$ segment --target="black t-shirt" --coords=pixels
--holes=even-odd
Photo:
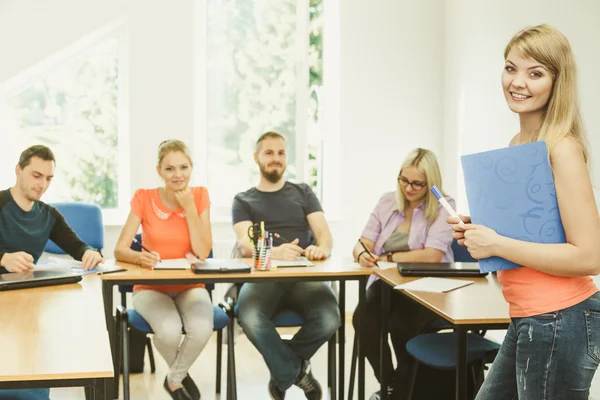
[[[255,188],[237,194],[233,200],[232,211],[233,224],[244,221],[250,221],[255,224],[264,221],[266,230],[272,233],[278,233],[286,239],[292,241],[297,238],[299,239],[299,246],[303,248],[316,243],[306,217],[313,212],[323,211],[318,199],[310,187],[305,183],[298,184],[286,182],[281,190],[274,192],[262,192]],[[274,246],[282,245],[282,241],[274,237]]]

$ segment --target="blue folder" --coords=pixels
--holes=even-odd
[[[543,141],[463,156],[461,158],[469,207],[473,223],[484,225],[493,229],[501,235],[520,240],[539,243],[565,243],[566,239],[559,212],[554,182],[546,145]],[[498,257],[479,260],[481,272],[486,272],[516,268],[520,266],[509,261]]]

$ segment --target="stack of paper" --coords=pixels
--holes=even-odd
[[[438,293],[448,292],[455,289],[473,284],[473,281],[442,278],[427,277],[415,280],[408,283],[402,284],[394,287],[394,289],[400,290],[419,291]]]

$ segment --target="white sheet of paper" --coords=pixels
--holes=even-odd
[[[382,270],[385,270],[393,268],[397,268],[398,264],[394,262],[380,261],[378,261],[379,268]]]
[[[402,284],[394,287],[394,289],[400,290],[421,291],[440,293],[448,292],[455,289],[473,284],[474,281],[450,279],[444,278],[427,277],[415,280],[408,283]]]
[[[176,259],[164,259],[159,262],[155,265],[154,269],[191,269],[191,263],[185,258],[180,258]]]
[[[301,267],[314,266],[314,264],[309,260],[305,257],[300,257],[296,260],[288,261],[281,260],[277,260],[273,259],[271,262],[273,267]]]

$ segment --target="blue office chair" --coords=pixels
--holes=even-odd
[[[49,395],[50,389],[46,388],[42,389],[30,389],[4,390],[0,390],[0,400],[49,400]]]
[[[456,369],[457,363],[456,341],[456,332],[430,332],[433,330],[450,329],[450,326],[445,326],[445,321],[439,321],[438,326],[428,327],[428,333],[421,334],[409,340],[406,345],[407,352],[415,359],[412,372],[408,400],[412,399],[417,378],[419,363],[423,364],[435,369],[450,370]],[[478,391],[480,385],[483,381],[483,372],[486,364],[493,361],[500,347],[499,344],[484,338],[485,331],[467,333],[467,361],[475,384],[474,393]],[[456,240],[452,240],[452,248],[456,262],[477,262],[464,246],[459,246]]]
[[[152,328],[142,316],[134,309],[126,309],[126,293],[134,291],[132,285],[120,285],[119,290],[121,294],[122,305],[117,307],[117,316],[115,337],[118,344],[115,354],[117,369],[114,395],[117,399],[119,392],[119,378],[123,367],[123,385],[124,399],[129,400],[130,396],[129,383],[129,330],[134,329],[146,335],[146,344],[150,358],[151,372],[155,373],[155,365],[151,342],[147,335],[153,333]],[[227,369],[227,396],[229,400],[235,398],[236,383],[235,372],[235,360],[233,351],[233,320],[228,314],[229,305],[222,304],[214,307],[214,315],[213,330],[217,331],[217,360],[216,391],[219,395],[221,387],[222,333],[223,328],[228,327],[228,349],[229,355]],[[140,233],[136,237],[138,243],[132,243],[131,250],[141,251],[142,239]],[[206,284],[212,301],[212,292],[215,284]],[[212,250],[208,257],[212,259]]]
[[[96,205],[80,202],[69,202],[65,203],[56,203],[50,204],[62,214],[69,225],[80,238],[88,245],[96,249],[101,250],[104,246],[103,224],[101,208]],[[63,250],[55,244],[52,240],[49,239],[43,251],[55,254],[66,254]]]

